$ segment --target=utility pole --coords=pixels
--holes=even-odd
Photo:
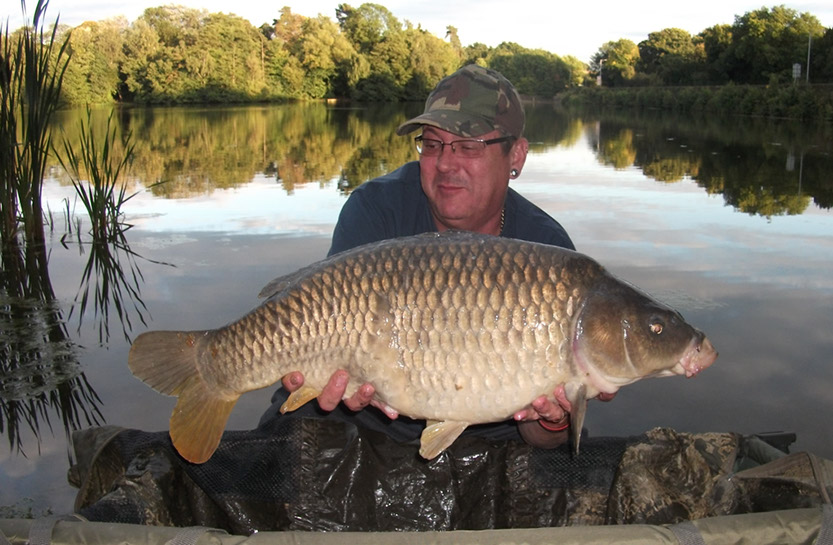
[[[812,39],[812,34],[808,32],[808,52],[807,56],[806,77],[806,83],[810,84],[809,83],[810,65],[811,45]]]

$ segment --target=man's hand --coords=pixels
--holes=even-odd
[[[548,397],[543,395],[534,400],[531,404],[517,412],[513,416],[514,420],[519,422],[543,419],[552,423],[560,423],[568,416],[571,409],[571,405],[566,396],[565,390],[563,385],[559,385],[553,393],[554,400]]]
[[[564,385],[559,385],[553,393],[554,400],[546,396],[540,396],[529,405],[512,416],[518,423],[518,430],[525,442],[535,447],[551,449],[567,442],[570,423],[569,417],[572,408],[564,389]],[[616,394],[601,393],[595,398],[604,401],[609,401],[614,398]]]
[[[328,383],[322,390],[318,397],[319,406],[326,411],[333,411],[342,399],[345,405],[352,411],[358,411],[369,405],[376,407],[386,414],[390,418],[395,420],[398,416],[398,412],[389,406],[375,399],[375,389],[371,383],[362,384],[352,396],[344,398],[349,378],[348,373],[344,370],[337,370],[331,377]],[[303,373],[296,371],[285,375],[282,380],[283,385],[289,392],[293,392],[301,387],[304,382]]]

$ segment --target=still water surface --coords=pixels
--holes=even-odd
[[[689,321],[705,331],[721,353],[715,365],[694,379],[649,380],[624,388],[612,403],[592,402],[586,424],[590,435],[636,435],[658,425],[683,431],[796,432],[793,451],[806,450],[833,460],[833,211],[833,139],[824,130],[758,120],[606,116],[568,116],[547,105],[529,106],[527,132],[532,148],[522,175],[512,185],[564,224],[578,248],[621,276],[677,307]],[[74,191],[58,168],[43,192],[53,215],[48,273],[72,350],[75,423],[86,426],[88,420],[150,431],[165,429],[175,400],[158,395],[132,376],[126,366],[129,339],[148,329],[199,329],[216,327],[236,319],[259,303],[256,294],[270,280],[323,257],[340,208],[352,187],[416,157],[408,138],[392,136],[395,126],[419,109],[419,105],[335,109],[320,105],[205,109],[138,109],[119,112],[119,125],[131,130],[137,149],[129,187],[139,192],[125,207],[129,248],[111,250],[136,291],[121,290],[122,315],[91,299],[82,313],[79,300],[100,275],[84,275],[92,254],[83,232],[65,238],[67,201],[72,215],[87,221],[74,205]],[[58,403],[47,403],[36,418],[13,420],[11,405],[49,390],[21,392],[19,375],[4,367],[2,402],[7,438],[15,423],[21,432],[0,449],[0,507],[31,499],[36,512],[48,507],[58,514],[71,511],[75,490],[67,484],[68,448]],[[244,396],[231,416],[231,429],[253,428],[272,394],[269,389]],[[59,123],[71,140],[81,112],[67,112]],[[47,349],[37,369],[45,374],[50,363]],[[22,302],[5,300],[6,308]]]

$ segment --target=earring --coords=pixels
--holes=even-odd
[[[518,176],[519,175],[519,171],[516,169],[511,169],[510,174],[513,178]]]

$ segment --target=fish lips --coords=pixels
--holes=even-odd
[[[685,374],[686,377],[691,378],[714,363],[718,356],[718,353],[708,338],[703,333],[698,331],[698,335],[693,339],[691,344],[683,355],[678,364],[681,369],[679,374]]]

